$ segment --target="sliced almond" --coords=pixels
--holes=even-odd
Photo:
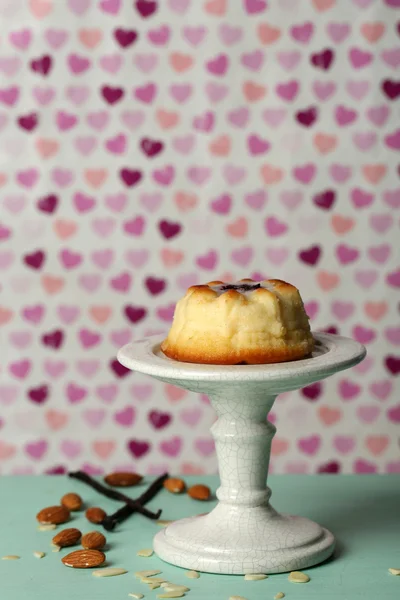
[[[130,593],[128,595],[136,600],[140,600],[145,597],[144,596],[144,595],[140,593]]]
[[[156,523],[158,526],[165,527],[169,525],[175,521],[171,520],[167,520],[159,519],[161,520],[157,520]]]
[[[400,575],[400,569],[394,568],[390,568],[388,569],[391,574],[396,576]]]
[[[121,575],[127,573],[127,570],[126,570],[122,568],[115,568],[109,567],[111,568],[106,568],[98,570],[93,571],[92,575],[96,577],[108,577]]]
[[[158,596],[156,597],[161,599],[164,598],[180,598],[184,596],[184,592],[179,592],[176,591],[172,592],[168,592],[156,595]]]
[[[37,520],[42,524],[60,524],[69,520],[70,514],[69,510],[63,506],[52,506],[44,508],[36,515]]]
[[[37,530],[40,531],[48,531],[56,529],[56,524],[42,524],[38,526]]]
[[[142,549],[137,552],[137,556],[142,557],[148,557],[152,556],[154,552],[152,548],[147,548],[149,549]]]
[[[16,560],[20,559],[20,556],[18,555],[6,555],[2,557],[2,560]]]
[[[45,552],[41,551],[34,551],[33,554],[36,558],[40,559],[44,557],[45,556]]]
[[[196,571],[192,570],[185,572],[186,577],[193,579],[196,579],[200,577],[200,574]]]
[[[279,592],[275,595],[274,600],[280,600],[285,597],[285,594],[283,592]]]
[[[247,600],[247,599],[241,596],[236,595],[235,596],[231,596],[230,595],[229,600]]]
[[[264,574],[246,574],[243,578],[247,581],[254,581],[263,580],[268,578],[268,575]]]
[[[290,582],[297,583],[306,583],[310,581],[310,577],[306,574],[302,572],[298,571],[294,571],[289,574],[288,579]]]
[[[151,584],[148,584],[149,590],[151,590],[151,591],[155,589],[160,588],[160,583],[155,583]]]
[[[167,579],[163,578],[152,576],[154,577],[143,577],[139,580],[143,583],[149,584],[160,583],[160,584],[165,582],[166,580]]]
[[[62,558],[62,561],[66,566],[74,568],[92,568],[97,567],[101,565],[105,562],[106,557],[104,553],[98,550],[78,550],[73,552],[72,552]]]
[[[61,548],[62,547],[54,544],[52,544],[52,552],[60,552]]]
[[[174,591],[187,592],[191,589],[183,585],[173,584],[167,584],[169,585],[161,586],[164,588],[165,592],[170,592]]]
[[[60,531],[53,537],[52,542],[55,545],[62,547],[66,547],[71,546],[77,544],[80,539],[82,535],[79,529],[73,528],[68,528]]]
[[[134,573],[135,577],[139,579],[141,579],[145,577],[152,577],[152,576],[160,574],[162,572],[159,570],[145,570],[141,571],[138,571]]]

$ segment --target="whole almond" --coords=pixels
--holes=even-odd
[[[104,519],[107,516],[105,511],[102,509],[98,507],[91,507],[86,510],[85,515],[88,520],[92,523],[97,524],[101,524]]]
[[[89,549],[95,549],[100,550],[106,545],[106,540],[105,536],[101,533],[96,531],[93,531],[88,533],[84,534],[81,540],[81,544],[84,548]]]
[[[185,483],[182,479],[176,478],[167,478],[163,483],[165,490],[166,488],[169,492],[177,494],[184,492],[186,487]]]
[[[98,550],[78,550],[70,553],[61,559],[65,566],[75,568],[92,568],[97,567],[103,564],[106,558],[105,554]]]
[[[53,544],[61,547],[65,547],[75,545],[80,539],[82,535],[78,529],[74,528],[69,528],[62,530],[53,537],[52,542]]]
[[[198,484],[189,488],[187,492],[190,497],[196,500],[199,500],[204,501],[209,499],[211,495],[211,491],[210,488],[202,484]]]
[[[78,511],[81,509],[82,505],[83,504],[82,499],[78,494],[73,493],[69,493],[64,495],[61,499],[61,505],[67,508],[68,510],[73,511]]]
[[[42,509],[36,516],[38,521],[43,524],[60,524],[69,520],[70,514],[69,510],[63,506],[51,506]]]
[[[104,477],[104,480],[108,485],[116,487],[129,487],[134,486],[138,484],[142,481],[143,477],[138,474],[130,472],[114,472]]]

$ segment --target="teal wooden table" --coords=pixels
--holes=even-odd
[[[139,549],[151,546],[153,536],[160,527],[139,515],[134,515],[112,532],[106,534],[108,540],[107,561],[110,566],[123,567],[129,572],[118,577],[94,578],[89,570],[67,569],[60,559],[72,549],[62,549],[60,553],[53,553],[50,546],[54,531],[41,532],[37,530],[36,513],[43,507],[58,503],[62,495],[70,491],[79,492],[87,505],[97,505],[112,513],[119,505],[81,483],[62,476],[18,477],[0,477],[0,556],[15,554],[21,556],[20,561],[0,560],[0,600],[129,600],[129,592],[142,592],[147,600],[157,597],[160,589],[151,591],[132,575],[136,570],[159,569],[168,580],[186,585],[192,589],[187,594],[188,600],[227,600],[232,595],[239,595],[249,600],[272,600],[278,591],[284,592],[286,600],[400,600],[400,577],[388,574],[388,567],[400,568],[400,478],[396,476],[276,475],[268,479],[272,490],[272,505],[282,512],[300,514],[315,520],[333,532],[337,540],[337,549],[333,558],[321,565],[305,570],[312,579],[308,584],[290,584],[286,574],[271,575],[264,581],[245,581],[242,576],[202,574],[199,579],[187,579],[184,570],[162,562],[158,557],[140,558],[135,554]],[[148,506],[153,509],[163,508],[162,518],[172,520],[208,511],[215,502],[204,503],[163,491]],[[80,528],[82,532],[97,529],[81,513],[74,513],[68,526]],[[207,483],[215,492],[217,477],[187,477],[186,481]],[[129,489],[133,496],[140,494],[146,486]],[[47,552],[43,559],[34,558],[33,551]]]

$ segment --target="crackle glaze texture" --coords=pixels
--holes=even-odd
[[[216,469],[214,442],[208,431],[216,416],[204,392],[198,395],[123,369],[114,358],[119,347],[152,332],[168,329],[175,304],[190,285],[215,280],[279,277],[299,287],[314,330],[329,329],[367,344],[370,356],[354,370],[279,396],[269,419],[280,427],[272,443],[271,468],[275,473],[391,473],[400,472],[398,437],[400,409],[396,378],[400,370],[398,295],[400,281],[398,253],[399,185],[400,9],[398,0],[0,0],[0,473],[64,472],[69,468],[83,468],[95,474],[121,467],[145,472],[214,473]]]
[[[272,365],[240,365],[227,367],[181,363],[169,359],[160,352],[160,338],[151,338],[125,346],[118,354],[118,358],[126,367],[184,388],[207,393],[217,414],[217,420],[211,428],[216,447],[220,480],[221,484],[216,493],[219,504],[207,515],[176,521],[154,537],[154,549],[162,559],[175,565],[196,570],[229,574],[258,573],[274,573],[305,568],[325,560],[334,550],[333,534],[310,520],[296,516],[280,515],[269,503],[271,491],[266,485],[271,443],[277,428],[266,419],[278,393],[307,385],[357,364],[365,358],[365,348],[355,341],[338,336],[318,334],[316,338],[316,350],[312,357],[302,360]]]

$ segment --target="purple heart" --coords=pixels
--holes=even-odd
[[[321,247],[317,245],[314,245],[306,249],[299,251],[298,255],[301,261],[311,266],[315,266],[320,260],[322,251]]]
[[[58,349],[62,346],[64,339],[64,334],[62,330],[54,330],[54,331],[47,333],[42,336],[42,343],[46,346],[54,349]]]
[[[163,236],[167,239],[169,239],[176,236],[177,235],[181,232],[182,228],[181,224],[179,223],[170,222],[166,220],[162,220],[158,225],[159,229]]]
[[[123,88],[107,86],[103,86],[101,89],[101,92],[103,96],[107,103],[111,104],[111,105],[116,103],[120,100],[121,100],[124,95],[124,90]]]
[[[157,2],[152,0],[136,0],[135,5],[138,12],[143,18],[147,18],[151,16],[156,12],[157,8]]]
[[[155,277],[147,277],[145,280],[145,285],[149,292],[153,295],[157,295],[163,292],[166,286],[166,280],[162,279],[159,279]]]
[[[161,141],[153,140],[149,138],[143,138],[140,143],[140,146],[144,153],[149,157],[153,157],[157,155],[163,151],[164,145]]]
[[[312,54],[310,59],[312,65],[323,70],[328,70],[333,62],[335,54],[332,49],[327,48],[318,53]]]
[[[318,111],[317,107],[310,107],[302,111],[298,111],[295,115],[297,121],[302,125],[306,127],[311,127],[318,118]]]
[[[124,313],[128,320],[132,323],[137,323],[145,318],[147,314],[147,309],[143,307],[130,305],[128,305],[124,307]]]
[[[155,410],[153,410],[148,413],[148,419],[152,426],[156,429],[160,429],[165,427],[171,422],[172,418],[171,414]]]
[[[120,363],[119,362],[118,360],[114,359],[115,360],[111,360],[109,364],[111,369],[115,375],[119,378],[122,378],[130,374],[132,371],[128,369]]]
[[[313,401],[317,401],[320,396],[323,390],[321,382],[316,382],[312,384],[305,387],[301,389],[301,394],[307,399]]]
[[[39,250],[29,254],[25,255],[23,258],[25,264],[30,267],[34,269],[40,269],[42,266],[45,260],[46,256],[44,252],[40,250]]]
[[[48,75],[52,67],[52,57],[49,55],[44,55],[37,59],[33,59],[30,64],[32,70],[35,72],[44,76]]]
[[[126,48],[133,44],[137,40],[138,34],[136,30],[117,28],[114,32],[114,36],[119,45],[123,48]]]
[[[141,180],[143,176],[142,172],[139,170],[134,169],[122,168],[119,173],[122,180],[127,187],[131,187],[137,185]]]
[[[142,441],[137,439],[132,439],[127,442],[128,449],[132,455],[136,458],[140,458],[149,452],[151,447],[150,443],[146,441]]]
[[[400,372],[400,357],[390,355],[386,357],[385,356],[384,362],[385,366],[390,373],[395,376],[397,376]]]
[[[47,398],[49,393],[49,389],[47,385],[42,385],[35,388],[32,388],[28,390],[28,396],[31,400],[37,404],[41,404],[45,402]]]
[[[327,190],[318,194],[313,197],[313,201],[316,206],[325,210],[330,210],[335,202],[336,195],[334,190]]]

